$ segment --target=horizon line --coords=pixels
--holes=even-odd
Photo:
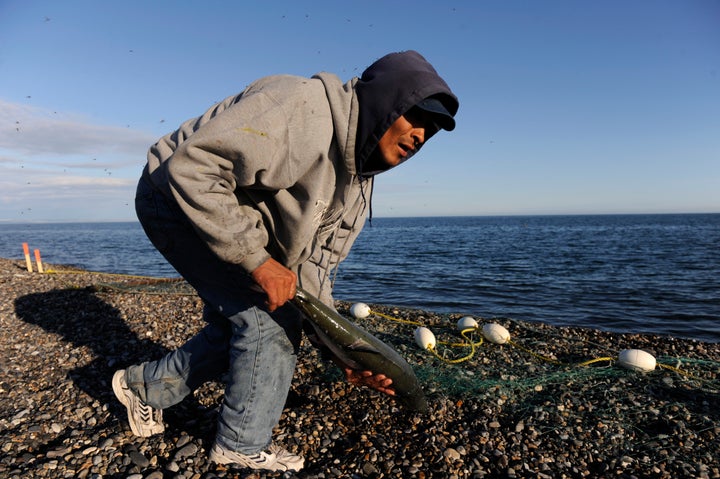
[[[371,219],[403,219],[426,218],[475,218],[520,217],[547,217],[570,216],[650,216],[673,215],[713,215],[720,214],[720,211],[687,211],[683,212],[621,212],[599,213],[514,213],[478,214],[416,215],[389,215],[375,216]],[[0,224],[62,224],[85,223],[138,223],[139,219],[75,219],[53,220],[42,219],[21,221],[8,219],[0,219]]]

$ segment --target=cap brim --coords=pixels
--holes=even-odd
[[[430,97],[423,100],[416,104],[417,107],[427,112],[432,114],[438,126],[448,131],[452,131],[455,127],[455,119],[445,107],[439,99]]]

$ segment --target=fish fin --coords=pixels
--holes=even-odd
[[[380,351],[375,347],[373,345],[362,339],[358,339],[345,347],[347,349],[352,351],[361,352],[380,353]]]

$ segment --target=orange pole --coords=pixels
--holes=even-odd
[[[38,272],[40,273],[44,273],[44,271],[42,263],[39,249],[34,249],[34,255],[36,260]]]
[[[28,273],[33,271],[32,264],[30,257],[29,248],[27,243],[22,243],[26,263]]]

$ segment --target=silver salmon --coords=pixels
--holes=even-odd
[[[412,368],[394,349],[320,301],[299,287],[293,302],[306,316],[323,343],[344,363],[353,369],[372,372],[376,374],[381,373],[392,379],[392,387],[395,391],[397,400],[411,411],[426,412],[428,405],[422,389]]]

